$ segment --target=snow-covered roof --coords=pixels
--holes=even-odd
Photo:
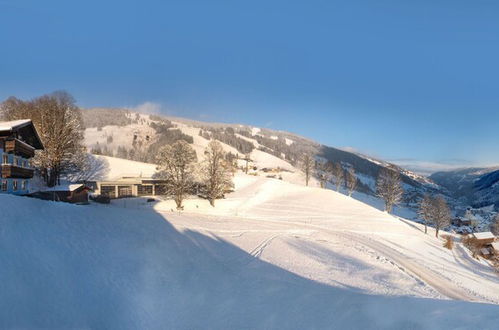
[[[493,248],[495,251],[499,251],[499,242],[495,242],[491,244]]]
[[[74,191],[82,187],[82,186],[86,186],[83,184],[63,184],[48,188],[43,191]]]
[[[495,235],[493,233],[489,232],[481,232],[477,233],[473,233],[473,236],[477,239],[495,239]]]
[[[36,139],[31,141],[31,147],[34,147],[36,149],[44,149],[43,144],[39,135],[31,119],[22,119],[20,120],[8,121],[0,122],[0,132],[11,132],[23,128],[31,126],[32,133],[27,133],[34,135]]]
[[[0,122],[0,131],[9,131],[26,125],[31,123],[31,120],[29,119],[21,119],[23,120],[18,120],[10,121]]]

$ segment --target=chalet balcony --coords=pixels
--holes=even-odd
[[[5,148],[5,152],[9,153],[13,153],[19,156],[21,156],[25,158],[30,158],[34,157],[35,153],[35,149],[31,146],[22,141],[21,141],[17,139],[7,139],[5,142],[4,146]]]
[[[29,168],[25,168],[9,164],[5,164],[1,165],[1,170],[2,178],[15,178],[28,179],[33,177],[34,171],[34,170]]]

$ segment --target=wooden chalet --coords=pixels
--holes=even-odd
[[[478,244],[482,245],[486,245],[490,244],[494,242],[496,237],[495,236],[492,232],[479,232],[477,233],[473,233],[472,235]]]
[[[0,159],[1,163],[0,180],[0,193],[23,194],[27,194],[30,190],[30,179],[34,176],[34,171],[30,159],[34,157],[35,151],[43,149],[43,144],[31,120],[27,119],[23,120],[0,122]]]

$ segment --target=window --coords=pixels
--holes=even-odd
[[[28,162],[29,161],[25,160],[23,162],[23,167],[27,168],[28,166]]]
[[[8,187],[8,181],[6,180],[2,180],[1,187],[2,191],[7,191]]]
[[[18,190],[18,182],[17,180],[13,180],[13,190],[16,191]]]
[[[9,160],[8,158],[8,154],[4,153],[2,156],[2,163],[4,164],[8,164]]]
[[[109,198],[115,198],[116,196],[116,192],[115,194],[116,189],[115,186],[108,186],[104,185],[100,187],[101,194],[104,195],[111,197]]]
[[[151,185],[145,185],[139,184],[137,187],[138,191],[138,195],[140,196],[153,195],[153,186]]]
[[[21,190],[26,190],[27,188],[27,182],[26,180],[22,180]]]

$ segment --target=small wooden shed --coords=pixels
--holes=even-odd
[[[42,192],[45,198],[43,199],[73,203],[88,203],[88,195],[89,191],[92,191],[92,188],[84,184],[63,184],[48,189]]]
[[[472,234],[477,243],[484,245],[490,244],[494,242],[496,237],[495,236],[492,232],[488,231],[490,232],[482,232],[474,233]]]

